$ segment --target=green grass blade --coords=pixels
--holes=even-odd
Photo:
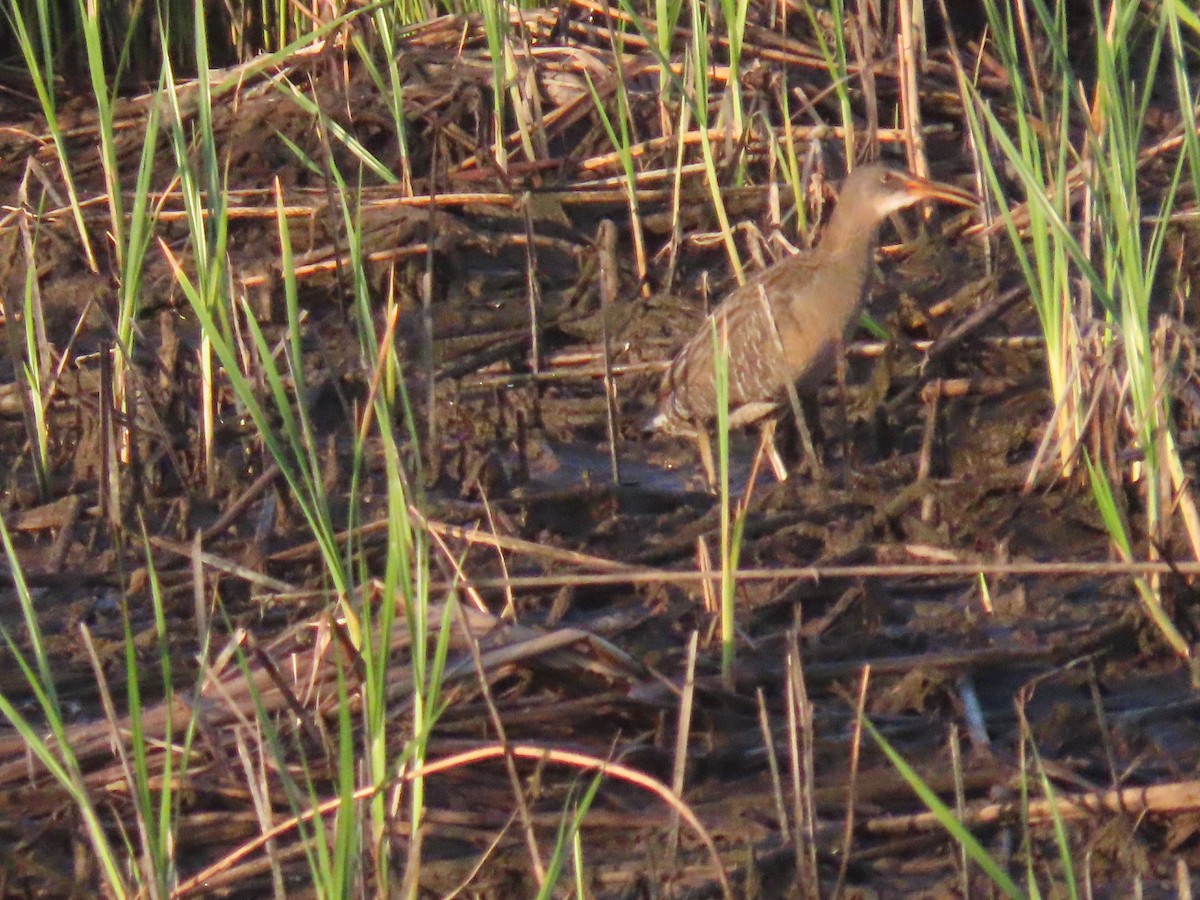
[[[1008,898],[1025,898],[1025,893],[987,852],[970,831],[960,822],[952,809],[946,805],[875,727],[869,719],[864,718],[862,724],[892,765],[956,843],[965,849],[969,857],[975,862],[1002,893]]]

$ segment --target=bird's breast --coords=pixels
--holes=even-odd
[[[780,331],[791,377],[802,381],[801,389],[812,389],[829,374],[835,361],[835,352],[861,304],[864,283],[852,276],[844,279],[814,278],[804,290],[793,296],[779,315],[781,322]]]

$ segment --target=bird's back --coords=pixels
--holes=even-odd
[[[845,311],[823,302],[821,294],[828,290],[821,275],[823,258],[819,250],[798,254],[769,267],[732,292],[713,312],[676,357],[660,385],[658,414],[653,424],[665,430],[685,430],[716,416],[717,407],[714,372],[714,324],[718,341],[728,340],[729,376],[729,404],[732,425],[744,424],[769,412],[779,403],[788,382],[799,380],[800,391],[812,391],[832,370],[835,348],[845,326]]]

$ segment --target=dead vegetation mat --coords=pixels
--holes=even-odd
[[[1136,877],[1153,897],[1198,863],[1200,708],[1185,671],[1142,625],[1129,577],[1085,565],[1109,558],[1102,523],[1077,480],[1025,482],[1050,411],[1032,317],[999,246],[988,270],[968,219],[940,220],[890,239],[872,308],[896,338],[882,346],[855,335],[846,387],[821,394],[822,471],[754,485],[747,506],[738,600],[738,663],[732,684],[721,680],[711,584],[695,576],[715,559],[719,519],[687,445],[640,433],[660,370],[730,279],[699,171],[685,172],[678,216],[671,215],[675,138],[661,135],[650,53],[633,32],[615,57],[611,15],[580,1],[523,15],[518,71],[541,119],[532,159],[510,134],[506,167],[490,148],[492,65],[479,22],[446,17],[406,33],[399,48],[409,142],[402,154],[378,90],[335,44],[269,71],[251,64],[224,74],[214,123],[228,179],[230,283],[273,340],[284,333],[275,196],[290,219],[305,318],[305,369],[333,514],[345,527],[356,406],[370,390],[351,307],[340,196],[291,149],[360,177],[355,197],[371,291],[397,291],[424,481],[417,523],[432,543],[432,620],[454,616],[444,710],[429,741],[428,760],[462,759],[428,778],[420,884],[429,895],[530,896],[536,891],[528,833],[545,857],[569,805],[601,764],[610,772],[582,826],[592,896],[720,895],[811,896],[842,883],[871,896],[952,896],[980,876],[960,873],[957,850],[858,724],[861,710],[1000,856],[1021,838],[1020,773],[1034,743],[1057,794],[1026,804],[1037,866],[1055,869],[1050,810],[1061,814],[1101,896],[1124,896]],[[116,288],[93,122],[85,104],[67,107],[68,143],[95,269],[69,210],[44,122],[12,112],[0,135],[0,268],[9,298],[22,296],[31,246],[55,373],[51,414],[53,490],[41,496],[30,474],[26,409],[13,369],[0,387],[0,451],[5,461],[4,516],[35,599],[83,782],[114,833],[134,834],[129,784],[117,746],[129,740],[129,718],[104,712],[96,683],[125,696],[123,607],[141,655],[153,774],[167,778],[165,737],[199,724],[186,771],[169,770],[179,797],[179,892],[262,896],[277,877],[299,896],[308,878],[294,798],[253,720],[265,712],[323,800],[336,797],[338,677],[357,704],[357,651],[322,577],[320,554],[259,438],[223,393],[214,473],[203,473],[197,414],[199,333],[162,252],[147,259],[134,364],[136,418],[118,422],[132,449],[113,475],[114,410],[102,358],[112,352]],[[726,201],[748,258],[769,261],[779,250],[778,199],[770,189],[774,140],[809,148],[805,169],[841,177],[821,98],[784,130],[780,91],[820,98],[828,77],[812,45],[752,23],[744,82],[752,127],[717,141]],[[52,896],[85,893],[96,877],[69,797],[11,730],[0,730],[0,840],[5,891]],[[646,275],[638,275],[619,163],[599,126],[584,75],[608,101],[623,77],[633,92]],[[932,48],[922,75],[930,155],[944,177],[961,170],[961,121],[947,49]],[[365,525],[344,534],[373,574],[386,553],[383,465],[371,463],[359,499]],[[156,160],[157,238],[187,265],[191,248],[166,140]],[[164,593],[176,683],[201,687],[162,704],[141,521]],[[411,737],[411,634],[402,622],[392,633],[391,723],[395,748]],[[870,66],[876,107],[861,120],[874,148],[904,139],[887,128],[899,90],[884,52]],[[298,92],[408,183],[384,184],[288,93]],[[120,101],[121,159],[131,186],[150,95]],[[396,810],[385,851],[402,865],[413,839],[403,796],[411,769],[384,788]],[[12,655],[0,654],[0,692],[27,710],[30,691]],[[687,739],[676,749],[692,636],[698,641]],[[29,639],[12,591],[3,593],[0,622],[27,649]],[[655,792],[679,766],[691,820]],[[196,595],[213,608],[217,640],[200,652]],[[1185,627],[1196,606],[1190,584],[1167,578]],[[742,493],[754,442],[739,437],[734,447]],[[979,86],[1000,100],[1006,86],[985,64]],[[817,220],[826,193],[816,178],[806,213]],[[376,604],[381,583],[367,582],[353,603]],[[1181,432],[1193,433],[1195,408],[1182,400]],[[185,115],[195,115],[195,85],[184,85]],[[1085,562],[1048,575],[1034,563]],[[108,478],[120,478],[120,509],[113,510]],[[510,762],[487,752],[507,742]]]

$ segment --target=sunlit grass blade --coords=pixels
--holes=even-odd
[[[852,169],[857,160],[856,128],[849,88],[849,75],[848,58],[844,31],[847,19],[843,0],[831,0],[827,13],[831,40],[827,38],[817,10],[809,0],[804,0],[803,7],[820,53],[831,75],[832,87],[837,97],[843,133],[843,143],[847,167]]]
[[[709,195],[726,251],[738,282],[742,283],[745,279],[744,271],[736,245],[724,201],[710,132],[708,16],[700,0],[689,0],[692,38],[685,74],[690,75],[692,82],[674,81],[672,64],[661,51],[630,0],[619,0],[622,9],[648,43],[649,49],[655,56],[660,67],[660,76],[678,84],[681,98],[689,107],[696,124]]]
[[[1197,99],[1194,78],[1188,67],[1188,50],[1180,27],[1185,25],[1193,31],[1192,40],[1200,40],[1200,14],[1180,0],[1164,0],[1162,8],[1166,32],[1170,45],[1169,61],[1176,90],[1176,108],[1180,111],[1182,122],[1182,132],[1188,171],[1194,195],[1200,197],[1200,136],[1197,132]]]
[[[569,853],[573,855],[576,868],[576,884],[582,877],[582,851],[581,834],[582,824],[604,780],[602,770],[594,775],[582,797],[575,801],[573,792],[567,796],[566,809],[571,811],[569,816],[564,815],[560,821],[552,855],[547,864],[546,876],[537,896],[539,900],[545,900],[558,895],[556,889]],[[586,894],[579,893],[580,898]]]
[[[1037,779],[1047,803],[1054,832],[1054,842],[1058,852],[1062,873],[1062,888],[1069,899],[1074,900],[1080,896],[1067,828],[1056,799],[1057,795],[1046,771],[1036,744],[1033,740],[1022,708],[1018,708],[1023,733],[1036,768]],[[1027,811],[1028,803],[1022,803],[1022,808]],[[1030,854],[1030,868],[1034,862]],[[1025,827],[1028,832],[1029,825],[1027,821]],[[1031,887],[1035,888],[1030,877]],[[1022,784],[1027,780],[1022,777]]]
[[[168,198],[163,193],[156,203],[152,203],[152,185],[166,81],[160,77],[158,89],[148,109],[127,230],[123,233],[126,243],[120,256],[121,262],[117,327],[117,343],[123,358],[123,364],[132,357],[135,328],[141,309],[141,298],[146,257],[153,240],[159,206]]]
[[[677,25],[684,5],[683,0],[654,0],[654,40],[659,60],[671,58],[671,49],[677,33]],[[659,66],[659,82],[660,124],[664,135],[671,134],[671,117],[669,112],[673,75],[669,70]]]
[[[1133,550],[1124,518],[1121,514],[1111,483],[1103,467],[1093,464],[1089,456],[1085,456],[1085,462],[1094,499],[1109,536],[1124,561],[1133,560]],[[1157,592],[1153,590],[1144,577],[1136,577],[1133,583],[1150,619],[1171,648],[1182,658],[1190,662],[1194,680],[1200,677],[1200,666],[1187,641],[1179,631],[1163,606]]]
[[[99,4],[77,0],[76,7],[84,41],[85,55],[91,86],[91,96],[96,106],[96,121],[98,133],[98,148],[104,183],[118,271],[124,271],[124,255],[126,250],[124,206],[114,127],[114,117],[110,93],[111,89],[104,68],[105,57]]]
[[[169,63],[164,63],[165,86],[172,113],[170,133],[179,179],[179,189],[184,205],[196,278],[195,303],[203,308],[211,327],[202,327],[200,352],[200,440],[207,491],[211,494],[215,491],[215,468],[214,464],[216,416],[214,407],[215,377],[212,354],[213,335],[218,329],[223,339],[228,341],[230,320],[224,239],[227,234],[226,198],[217,170],[216,138],[212,130],[211,92],[207,69],[203,69],[199,77],[196,143],[201,160],[198,167],[192,161],[192,138],[186,130],[181,93]],[[202,25],[204,15],[200,12],[196,22]]]
[[[250,334],[262,375],[275,402],[273,410],[282,420],[282,441],[276,432],[250,381],[242,371],[241,360],[234,346],[218,324],[196,285],[164,244],[162,249],[172,267],[176,281],[196,316],[204,333],[209,336],[213,352],[224,367],[223,375],[229,382],[230,388],[256,427],[258,435],[281,470],[296,502],[320,546],[326,569],[339,596],[346,602],[350,595],[349,584],[345,576],[323,492],[319,470],[314,469],[307,448],[313,445],[301,435],[301,427],[291,408],[290,396],[267,342],[252,316],[246,315],[246,326]]]
[[[365,717],[361,740],[371,783],[383,786],[394,776],[400,762],[389,757],[390,720],[389,701],[393,693],[390,654],[392,629],[401,623],[409,632],[411,684],[410,704],[413,736],[404,746],[402,764],[420,766],[425,762],[427,743],[443,707],[441,694],[457,601],[455,583],[449,588],[437,623],[430,606],[431,582],[428,535],[416,525],[409,511],[423,504],[421,453],[414,416],[396,348],[394,329],[400,308],[390,292],[385,305],[385,330],[377,333],[375,300],[367,280],[359,214],[351,199],[359,193],[346,183],[336,166],[330,165],[328,175],[337,187],[356,310],[363,371],[370,376],[371,389],[355,434],[350,481],[351,523],[358,524],[358,504],[370,452],[380,454],[387,495],[387,545],[381,595],[376,603],[362,605],[359,647],[363,676],[361,687]],[[409,848],[405,882],[414,884],[421,857],[421,826],[425,813],[424,778],[419,776],[410,783],[408,805],[413,838]],[[377,853],[375,874],[382,884],[393,877],[385,846],[392,818],[382,793],[371,798],[370,827]],[[351,544],[346,547],[345,568],[351,575],[366,557]],[[290,322],[297,319],[294,279],[285,274]],[[291,257],[286,223],[280,204],[279,224],[285,260]],[[407,436],[407,455],[397,440],[397,435]],[[357,576],[365,583],[368,573],[362,569]],[[367,442],[375,434],[379,445]]]
[[[286,79],[272,79],[275,86],[303,112],[313,117],[326,132],[344,146],[369,170],[387,184],[397,184],[400,178],[395,174],[342,125],[332,119],[319,106],[310,95],[299,89]]]
[[[162,734],[147,731],[141,681],[146,676],[139,658],[139,649],[127,600],[122,605],[126,675],[126,705],[129,722],[128,744],[132,758],[132,781],[130,791],[136,806],[143,844],[141,856],[149,864],[143,867],[143,876],[155,896],[169,896],[178,874],[175,852],[177,847],[179,815],[176,773],[187,773],[197,720],[194,714],[181,735],[177,735],[172,717],[164,717]],[[142,546],[153,619],[154,637],[158,653],[161,701],[166,709],[174,708],[175,692],[170,640],[163,594],[144,521],[142,527]],[[178,749],[160,756],[162,769],[154,772],[151,751],[157,742]],[[209,634],[200,634],[201,658],[206,656]],[[194,691],[199,698],[204,675],[201,671]],[[194,702],[192,710],[200,709]]]
[[[718,491],[720,503],[720,549],[721,567],[720,600],[721,667],[726,687],[732,690],[736,657],[736,571],[738,550],[732,512],[730,477],[730,367],[734,362],[730,359],[727,320],[712,316],[709,320],[712,331],[715,393],[717,413],[716,422]],[[707,441],[709,437],[705,433],[700,439]]]
[[[778,140],[773,129],[767,128],[777,159],[778,168],[782,171],[784,180],[791,194],[792,205],[796,216],[795,233],[802,236],[808,227],[808,209],[800,164],[796,151],[790,108],[790,99],[787,89],[780,88],[779,96],[783,125],[783,140]]]
[[[506,93],[508,61],[508,32],[509,24],[506,7],[499,3],[482,2],[480,6],[492,69],[492,155],[501,172],[508,172],[508,151],[505,143],[506,131]]]
[[[0,627],[0,633],[11,660],[15,661],[42,720],[35,725],[4,693],[0,691],[0,713],[19,736],[29,751],[68,795],[82,820],[83,830],[99,868],[103,882],[114,896],[125,896],[130,891],[123,874],[118,852],[109,839],[107,831],[97,812],[68,738],[65,719],[58,697],[50,661],[40,628],[36,609],[6,523],[0,516],[0,540],[3,544],[5,559],[24,621],[34,661],[32,667],[5,627]],[[43,737],[47,728],[50,733],[49,739]]]
[[[4,3],[4,12],[15,33],[18,46],[56,150],[55,154],[68,196],[72,216],[89,269],[96,273],[99,269],[86,225],[73,174],[53,88],[55,75],[55,51],[51,41],[52,27],[50,5],[42,0],[31,5],[38,12],[32,35],[24,14],[30,5],[15,3]],[[34,35],[41,39],[35,44]]]
[[[25,409],[27,417],[27,428],[34,469],[40,495],[48,501],[50,494],[50,433],[47,417],[49,398],[46,378],[50,373],[49,344],[46,337],[44,313],[37,276],[36,236],[30,233],[28,223],[22,222],[22,249],[24,256],[25,275],[22,308],[24,342],[19,351],[14,348],[14,357],[19,358],[25,389]],[[15,329],[9,333],[11,345],[17,343]]]
[[[404,102],[405,88],[397,54],[385,51],[383,65],[386,72],[386,81],[380,72],[371,52],[356,30],[353,39],[363,62],[381,96],[386,102],[395,134],[401,170],[397,177],[406,194],[412,195],[412,165],[409,152],[409,134]],[[378,40],[378,46],[387,50],[396,46],[400,29],[395,19],[394,7],[382,6],[373,12],[372,21]]]
[[[987,852],[971,832],[960,822],[951,808],[947,806],[876,728],[870,720],[863,718],[863,726],[892,765],[950,836],[980,868],[1005,897],[1025,899],[1026,894]]]
[[[589,74],[585,69],[584,77],[598,116],[620,161],[625,178],[624,182],[639,278],[645,293],[649,292],[645,244],[637,198],[637,174],[632,151],[632,124],[623,70],[618,70],[615,76],[615,90],[617,126],[614,126]],[[621,43],[617,41],[617,54],[619,59]]]
[[[743,52],[749,0],[721,0],[720,7],[724,37],[728,44],[729,68],[726,90],[731,111],[733,137],[739,139],[745,126],[741,88],[741,63]]]

